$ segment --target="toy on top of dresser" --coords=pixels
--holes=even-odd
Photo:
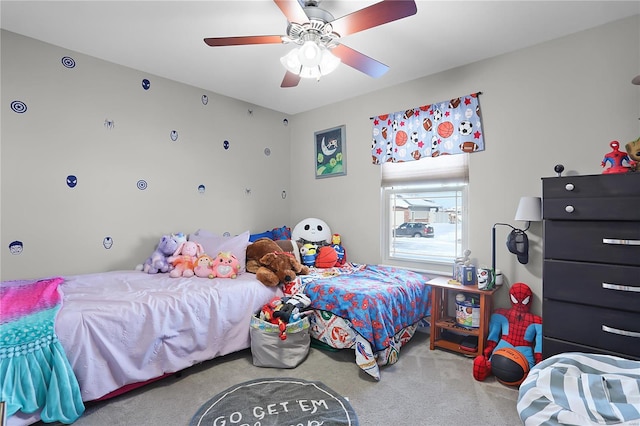
[[[625,148],[630,159],[629,158],[630,167],[631,171],[639,171],[640,161],[640,137],[634,141],[628,142],[625,146]]]
[[[631,160],[629,156],[626,152],[620,151],[620,143],[617,141],[611,141],[609,145],[612,149],[612,151],[606,154],[600,166],[605,167],[608,163],[610,167],[603,171],[604,174],[613,173],[626,173],[631,170],[631,166],[635,166],[635,161]],[[625,162],[628,165],[624,165]]]

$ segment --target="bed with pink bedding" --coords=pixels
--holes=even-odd
[[[82,401],[97,400],[159,377],[174,373],[201,362],[250,347],[250,320],[252,315],[273,298],[282,296],[281,289],[267,287],[258,281],[253,273],[240,273],[236,279],[172,278],[167,274],[148,274],[134,270],[67,276],[58,288],[63,301],[55,319],[55,332],[78,382]],[[9,424],[28,424],[38,419],[38,414],[18,412],[9,418]]]

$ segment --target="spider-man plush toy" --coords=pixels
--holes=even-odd
[[[474,360],[473,371],[473,377],[481,382],[491,374],[491,356],[495,350],[505,347],[513,348],[520,352],[527,358],[530,368],[542,360],[542,318],[529,312],[532,295],[531,289],[525,283],[514,283],[511,288],[509,294],[512,308],[508,309],[500,308],[495,310],[490,319],[487,343],[482,355],[478,355]]]

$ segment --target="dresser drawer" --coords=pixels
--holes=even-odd
[[[603,263],[607,263],[636,266],[640,264],[640,222],[611,222],[589,221],[569,221],[549,220],[544,222],[544,259],[572,260]]]
[[[634,357],[628,354],[623,354],[616,352],[609,351],[591,346],[578,344],[550,338],[545,336],[543,339],[543,358],[546,359],[554,355],[569,352],[579,352],[609,355],[633,359],[640,360],[640,357]]]
[[[568,176],[556,178],[543,178],[543,196],[545,200],[554,198],[571,199],[604,197],[609,198],[617,198],[638,197],[638,188],[640,188],[640,174],[636,173],[628,173],[624,174],[612,174],[573,176]]]
[[[545,260],[543,270],[543,298],[548,299],[554,299],[569,302],[573,302],[636,312],[640,314],[640,266],[626,266],[551,260]]]
[[[640,196],[636,195],[637,196],[624,198],[606,198],[602,197],[584,198],[575,198],[549,199],[545,198],[543,205],[543,219],[580,220],[617,220],[640,221]],[[636,190],[640,191],[640,187]]]
[[[599,348],[605,348],[610,351],[628,354],[634,357],[640,357],[640,313],[636,313],[576,304],[567,303],[546,299],[543,302],[543,327],[544,333],[547,337]]]

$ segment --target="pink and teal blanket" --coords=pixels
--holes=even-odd
[[[50,278],[36,281],[30,280],[2,281],[0,287],[0,367],[0,400],[7,402],[6,413],[8,418],[19,411],[26,413],[34,413],[40,410],[40,418],[45,422],[59,422],[67,424],[74,422],[84,411],[79,386],[62,346],[58,340],[54,328],[55,317],[61,306],[61,297],[57,287],[65,281],[61,278]]]

